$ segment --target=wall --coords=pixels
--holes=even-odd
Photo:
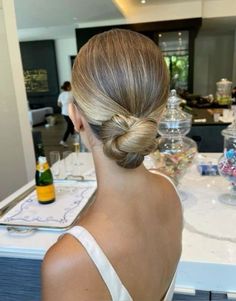
[[[57,108],[56,102],[59,91],[58,86],[58,77],[56,57],[54,40],[44,40],[42,41],[38,41],[20,42],[20,46],[22,62],[24,70],[36,70],[41,69],[46,70],[47,74],[48,91],[44,92],[34,92],[32,91],[27,93],[28,98],[31,109],[36,109],[42,107],[50,107]]]
[[[70,81],[71,79],[71,65],[70,56],[73,56],[77,54],[76,41],[75,37],[73,38],[59,39],[55,40],[56,57],[57,61],[59,83],[60,87],[64,81]]]
[[[220,78],[225,77],[233,81],[234,85],[236,85],[236,32],[227,34],[205,33],[200,30],[195,43],[194,86],[194,92],[198,94],[205,95],[212,93],[213,94],[215,93],[216,83]],[[71,68],[70,55],[76,55],[77,51],[76,46],[76,38],[67,38],[65,39],[59,39],[55,40],[55,46],[58,70],[59,84],[60,85],[65,81],[71,79]]]
[[[205,95],[211,94],[215,95],[216,87],[216,82],[222,78],[226,78],[232,81],[233,59],[233,55],[235,50],[234,45],[234,33],[232,32],[221,34],[208,33],[200,32],[198,36],[195,41],[195,48],[194,71],[194,92],[198,94]]]
[[[0,152],[0,201],[33,178],[34,174],[35,163],[31,131],[28,119],[27,103],[22,70],[14,13],[13,0],[0,0],[0,67],[0,129],[1,127],[0,136],[1,145]]]

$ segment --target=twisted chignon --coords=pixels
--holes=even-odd
[[[100,132],[100,137],[104,145],[104,153],[110,158],[116,161],[118,165],[127,168],[135,168],[141,164],[144,160],[144,156],[148,154],[156,149],[156,141],[157,123],[154,119],[148,118],[139,118],[132,116],[125,116],[117,114],[113,116],[110,120],[103,122]]]

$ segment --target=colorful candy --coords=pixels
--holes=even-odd
[[[165,174],[171,178],[172,178],[175,183],[178,184],[180,178],[185,174],[186,170],[192,163],[196,153],[197,153],[197,149],[194,147],[190,147],[192,148],[182,149],[181,151],[174,153],[172,153],[156,151],[153,155],[156,160],[157,167],[156,165],[157,170]]]
[[[225,177],[230,181],[233,183],[236,183],[236,150],[232,148],[230,149],[226,149],[224,150],[224,154],[219,160],[218,166],[220,174]]]

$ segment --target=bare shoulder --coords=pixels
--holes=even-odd
[[[59,301],[68,301],[81,300],[85,301],[94,299],[96,301],[94,294],[99,292],[98,288],[100,284],[100,277],[97,271],[87,253],[78,241],[70,235],[65,235],[55,244],[48,250],[44,258],[41,271],[42,285],[42,301],[56,300]]]
[[[79,243],[77,246],[73,238],[69,235],[65,235],[54,244],[47,252],[44,258],[42,268],[42,272],[49,275],[55,273],[57,276],[59,271],[59,277],[61,269],[65,270],[69,270],[75,267],[74,261],[75,259],[77,264],[78,264],[80,259],[83,255],[83,250],[81,245]],[[77,255],[74,259],[73,253],[76,251]]]
[[[171,257],[175,264],[179,259],[181,254],[182,246],[183,217],[183,213],[181,201],[176,187],[174,185],[167,177],[158,174],[156,179],[159,183],[159,189],[160,201],[158,209],[159,215],[159,219],[164,227],[162,227],[165,239],[171,247]]]
[[[171,215],[171,219],[175,217],[175,222],[177,223],[178,222],[181,228],[182,226],[182,214],[183,216],[181,201],[177,189],[174,184],[174,183],[171,182],[171,180],[161,174],[155,174],[154,177],[156,183],[158,180],[158,186],[161,203],[162,204],[166,214]]]
[[[173,206],[175,204],[176,206],[181,205],[179,195],[177,191],[177,189],[173,182],[170,179],[163,175],[158,173],[159,174],[155,174],[156,181],[158,181],[160,190],[161,190],[162,194],[162,195],[165,199],[166,197],[170,200],[169,201],[173,202]]]

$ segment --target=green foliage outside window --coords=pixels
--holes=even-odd
[[[184,89],[188,90],[188,78],[189,60],[189,56],[187,55],[164,55],[164,58],[168,68],[170,72],[170,80],[171,90],[172,88],[179,89],[177,88]]]

